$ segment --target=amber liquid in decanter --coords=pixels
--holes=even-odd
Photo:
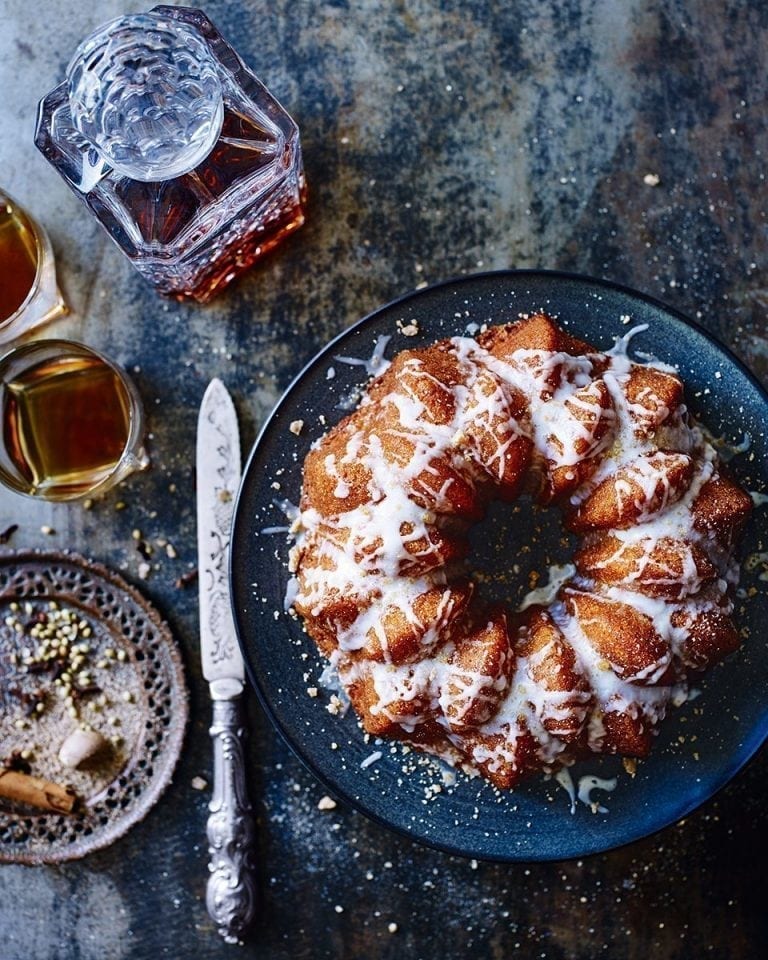
[[[225,106],[221,134],[209,156],[191,172],[172,180],[156,182],[143,182],[126,178],[115,182],[114,193],[133,217],[136,230],[148,248],[176,246],[179,250],[186,249],[189,267],[181,272],[172,290],[168,288],[162,268],[153,276],[151,264],[139,266],[140,272],[163,292],[179,299],[191,298],[205,303],[241,273],[280,243],[283,238],[303,224],[306,188],[302,178],[298,185],[290,180],[275,184],[267,200],[261,204],[254,218],[245,216],[222,237],[201,249],[195,250],[195,235],[189,236],[189,227],[215,205],[227,206],[226,192],[242,183],[268,179],[278,146],[276,139],[252,120]]]
[[[201,11],[184,7],[158,6],[148,13],[123,16],[106,24],[82,43],[67,70],[67,81],[54,89],[41,103],[35,143],[85,203],[138,270],[162,295],[206,301],[303,223],[306,188],[297,126]]]

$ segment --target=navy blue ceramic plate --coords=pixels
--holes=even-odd
[[[596,757],[574,767],[574,777],[618,778],[613,792],[593,791],[603,813],[577,802],[573,813],[567,792],[556,781],[535,777],[507,795],[400,747],[366,740],[353,713],[333,714],[330,690],[319,682],[323,664],[299,623],[283,610],[289,576],[284,501],[298,503],[303,458],[314,440],[345,415],[367,376],[363,362],[389,337],[385,355],[492,324],[515,320],[519,314],[543,308],[577,336],[605,349],[638,323],[649,327],[630,341],[632,355],[651,354],[678,367],[686,385],[688,403],[713,434],[736,446],[749,434],[749,450],[734,457],[730,466],[749,491],[768,491],[768,398],[747,370],[705,332],[665,306],[634,292],[600,281],[548,272],[504,272],[469,277],[419,291],[381,309],[337,337],[297,378],[267,423],[249,459],[236,509],[231,568],[236,620],[249,674],[268,714],[297,754],[334,794],[383,824],[451,853],[505,861],[565,859],[603,851],[647,835],[685,816],[719,789],[749,760],[768,734],[768,603],[756,554],[764,548],[768,507],[757,508],[743,552],[754,559],[744,572],[737,613],[745,638],[742,650],[706,676],[700,697],[670,714],[649,758],[630,778],[617,757]],[[522,501],[513,507],[496,506],[475,532],[472,566],[485,572],[482,590],[514,606],[527,588],[529,570],[545,571],[551,563],[566,562],[574,544],[563,537],[557,510],[541,511]]]

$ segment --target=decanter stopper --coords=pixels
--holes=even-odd
[[[183,23],[149,14],[123,16],[108,22],[81,44],[69,65],[66,75],[73,125],[118,172],[139,181],[164,181],[191,171],[208,155],[220,134],[223,120],[222,89],[214,60],[199,36]]]

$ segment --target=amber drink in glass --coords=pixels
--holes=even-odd
[[[134,384],[122,369],[100,353],[78,342],[53,339],[28,342],[14,349],[0,359],[0,481],[17,492],[49,500],[68,500],[104,492],[132,472],[149,465],[143,446],[143,416],[140,398]]]
[[[9,342],[23,335],[33,328],[66,312],[66,306],[57,286],[52,248],[46,232],[9,196],[0,189],[0,344]]]

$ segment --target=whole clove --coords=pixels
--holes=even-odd
[[[29,693],[22,693],[21,698],[23,706],[23,713],[25,717],[30,717],[42,711],[38,710],[38,705],[44,704],[46,697],[45,691],[37,690]]]
[[[7,689],[8,694],[18,700],[22,707],[23,716],[29,717],[36,713],[38,704],[44,703],[46,696],[45,690],[40,689],[32,691],[27,691],[21,688],[17,684],[12,684]]]
[[[149,560],[152,554],[152,550],[150,546],[146,540],[142,539],[137,542],[136,547],[137,551],[145,560]]]
[[[198,577],[198,572],[196,569],[185,572],[174,581],[175,587],[181,589],[188,587],[196,581]]]
[[[18,529],[19,525],[14,523],[10,525],[4,530],[0,534],[0,545],[6,545],[10,540],[13,535]]]
[[[14,750],[9,756],[0,761],[0,770],[12,771],[27,774],[31,773],[31,765],[21,754],[20,750]]]
[[[71,687],[70,694],[75,702],[86,697],[102,693],[102,688],[94,683],[83,685],[74,685]]]

